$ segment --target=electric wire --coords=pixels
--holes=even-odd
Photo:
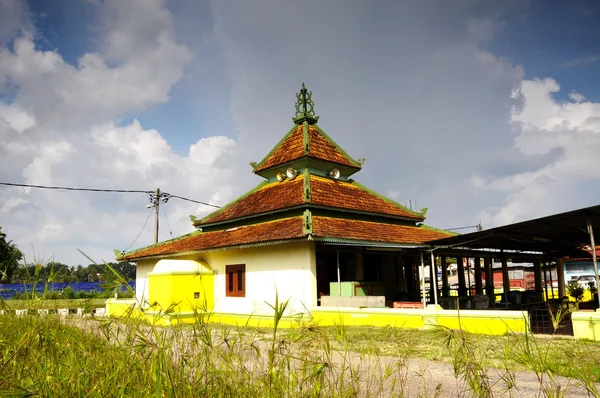
[[[217,205],[211,204],[206,202],[198,201],[180,196],[176,195],[170,195],[170,197],[176,198],[184,200],[191,202],[200,204],[216,208],[220,208],[222,207]]]
[[[144,190],[111,189],[91,188],[79,188],[75,187],[53,186],[27,184],[0,182],[0,185],[16,187],[34,188],[41,189],[45,189],[61,191],[79,191],[96,192],[119,193],[138,193],[151,194],[156,191]],[[195,200],[177,195],[172,195],[165,192],[165,198],[177,198],[183,200],[216,208],[220,208],[220,206],[205,202]]]
[[[126,252],[129,248],[133,246],[137,240],[141,235],[145,229],[149,219],[152,214],[152,210],[148,212],[148,216],[146,219],[142,228],[140,232],[131,244],[126,247],[122,250],[122,252]]]
[[[165,210],[165,206],[163,204],[162,208],[164,217],[165,217],[171,238],[173,238],[173,234],[171,228],[170,229],[170,224]]]

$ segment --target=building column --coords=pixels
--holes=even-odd
[[[565,280],[564,271],[564,262],[563,258],[559,258],[556,262],[556,268],[558,284],[558,288],[559,292],[558,295],[560,299],[561,299],[566,296]]]
[[[432,252],[430,252],[431,268],[431,274],[432,274],[430,278],[430,297],[432,293],[433,294],[432,298],[433,300],[433,304],[437,305],[438,304],[438,300],[437,267],[435,255],[434,255],[432,250]]]
[[[537,300],[542,301],[543,299],[543,294],[542,275],[541,264],[540,260],[534,260],[533,265],[534,263],[534,274],[535,286],[536,296]]]
[[[496,298],[494,292],[494,284],[492,264],[494,259],[485,257],[484,260],[484,268],[486,284],[486,294],[489,298],[489,303],[490,307],[494,308]]]
[[[483,293],[482,278],[481,260],[479,257],[475,257],[474,259],[475,275],[475,285],[476,295],[480,295]]]
[[[450,297],[449,290],[448,274],[447,257],[445,256],[441,256],[442,279],[442,296],[445,297]]]
[[[506,255],[505,257],[504,254],[501,258],[502,268],[503,290],[505,303],[508,305],[508,298],[510,291],[510,282],[508,268]]]
[[[465,274],[465,270],[462,257],[457,257],[456,259],[457,263],[458,283],[459,283],[458,294],[461,298],[467,295],[466,288]]]

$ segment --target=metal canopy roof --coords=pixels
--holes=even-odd
[[[581,246],[590,246],[590,238],[587,228],[588,220],[594,228],[594,237],[597,244],[600,237],[600,205],[597,205],[554,215],[494,228],[487,230],[426,242],[436,248],[443,248],[462,247],[474,249],[499,249],[511,251],[531,251],[542,252],[546,254],[586,256],[586,252],[581,250]]]

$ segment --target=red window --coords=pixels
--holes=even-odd
[[[239,264],[235,265],[226,265],[226,297],[245,297],[245,264]]]

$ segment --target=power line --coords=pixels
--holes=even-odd
[[[0,185],[19,187],[35,188],[42,189],[60,190],[75,191],[105,192],[130,193],[150,193],[154,191],[129,190],[117,189],[109,189],[87,188],[64,187],[60,186],[48,186],[40,185],[22,184],[14,183],[0,182]]]
[[[170,224],[165,210],[165,206],[162,206],[163,213],[165,218],[167,222],[167,224],[171,238],[173,238],[173,234],[171,228],[170,229]]]
[[[137,240],[141,235],[146,227],[147,223],[149,219],[152,214],[152,211],[148,211],[148,216],[144,223],[144,224],[140,232],[137,236],[133,241],[132,243],[128,245],[124,250],[123,248],[123,252],[127,251],[127,250],[134,245]]]
[[[136,190],[114,189],[86,188],[55,186],[51,186],[27,184],[0,182],[0,185],[16,187],[20,187],[31,188],[55,190],[72,191],[102,192],[117,193],[143,193],[151,196],[155,191],[143,190]],[[168,193],[163,193],[165,202],[171,197],[216,208],[221,208],[219,206],[205,202],[198,201],[177,195],[172,195]]]
[[[185,200],[191,202],[200,204],[216,208],[220,208],[220,206],[208,203],[187,198],[176,195],[168,195],[171,197],[180,199]]]

